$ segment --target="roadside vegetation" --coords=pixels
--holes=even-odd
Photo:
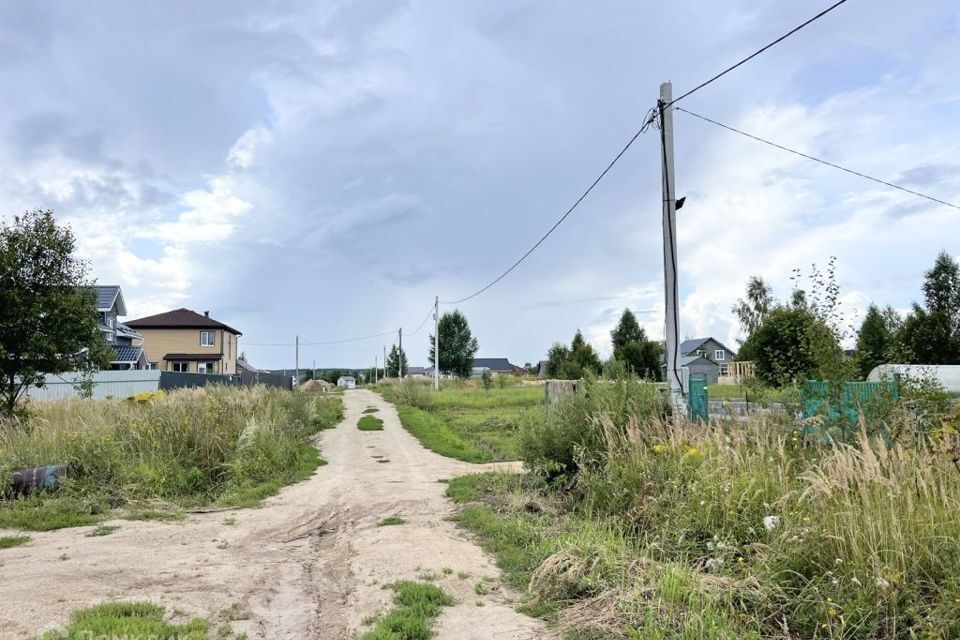
[[[520,426],[527,414],[542,411],[544,391],[540,386],[525,387],[505,385],[515,383],[506,377],[498,376],[504,381],[488,389],[479,390],[455,385],[444,386],[438,393],[428,385],[414,381],[380,385],[377,389],[390,401],[396,404],[402,425],[427,448],[442,455],[469,462],[480,463],[518,459],[520,455]]]
[[[309,437],[318,430],[336,424],[343,417],[340,399],[259,387],[208,387],[169,393],[141,394],[129,400],[69,400],[31,404],[29,413],[0,422],[0,475],[8,479],[13,469],[56,464],[69,464],[69,476],[55,489],[30,496],[0,500],[0,528],[45,530],[96,523],[120,507],[143,519],[175,518],[178,510],[212,504],[223,506],[251,506],[285,485],[308,477],[323,462]]]
[[[206,621],[198,618],[181,623],[169,622],[164,608],[149,602],[115,602],[103,604],[76,612],[72,615],[70,623],[64,632],[50,632],[42,636],[43,640],[68,640],[83,638],[176,638],[180,640],[208,640],[215,637],[224,640],[237,638],[228,627],[223,627],[214,634],[210,624]]]
[[[522,475],[491,474],[454,479],[447,493],[462,505],[457,519],[496,557],[509,585],[525,593],[524,610],[558,622],[568,638],[843,639],[960,638],[960,476],[956,463],[960,413],[941,404],[938,412],[921,411],[918,404],[901,404],[865,417],[840,441],[821,415],[799,424],[791,415],[758,415],[748,421],[704,424],[670,421],[652,385],[626,381],[588,385],[584,392],[525,422],[520,447],[529,473]]]
[[[362,431],[382,431],[384,427],[384,423],[381,419],[371,415],[364,415],[359,420],[357,424],[358,429]]]
[[[374,625],[373,629],[362,636],[362,640],[427,640],[433,636],[432,627],[433,620],[440,615],[442,606],[454,605],[454,599],[437,585],[426,582],[402,581],[389,586],[395,591],[394,602],[397,606],[392,611],[371,621]]]

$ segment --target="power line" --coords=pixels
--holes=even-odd
[[[694,117],[722,128],[778,149],[859,177],[930,201],[960,210],[960,206],[902,186],[843,166],[796,150],[722,123],[707,117],[679,107],[674,108]]]
[[[565,221],[600,182],[632,145],[636,140],[651,124],[655,115],[654,109],[651,109],[642,127],[636,131],[623,147],[606,166],[600,174],[555,223],[541,236],[539,240],[506,270],[485,286],[472,294],[461,299],[452,301],[440,301],[441,304],[448,305],[459,304],[470,300],[480,295],[495,285],[508,275],[528,257]]]
[[[427,314],[427,315],[417,328],[413,331],[408,334],[408,337],[411,337],[415,335],[424,327],[427,322],[431,317],[433,312],[433,305],[431,305],[430,309]]]
[[[673,105],[703,88],[736,69],[786,39],[845,3],[848,0],[838,0],[837,2],[763,47],[712,77],[671,101],[665,107]]]

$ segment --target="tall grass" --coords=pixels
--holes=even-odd
[[[585,398],[532,428],[531,435],[570,443],[575,471],[562,483],[543,482],[550,474],[460,481],[450,486],[451,494],[468,503],[459,520],[475,532],[517,584],[528,586],[534,611],[556,611],[565,625],[595,634],[583,637],[876,639],[960,638],[960,490],[955,427],[947,424],[931,439],[894,442],[867,435],[879,431],[862,417],[860,437],[849,443],[828,445],[819,439],[807,439],[791,419],[758,416],[747,422],[704,425],[666,420],[650,411],[602,411]],[[529,447],[529,464],[541,466],[555,447]]]
[[[209,387],[135,397],[131,400],[68,400],[37,404],[30,418],[0,424],[0,470],[5,478],[17,467],[67,463],[71,474],[54,499],[88,515],[132,502],[158,499],[184,505],[210,503],[249,504],[273,492],[282,485],[309,474],[321,461],[308,439],[311,433],[341,416],[338,399],[260,387],[235,388]],[[41,496],[33,499],[0,503],[0,524],[17,524],[35,508],[40,510],[53,496]]]

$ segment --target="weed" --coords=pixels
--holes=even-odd
[[[222,524],[229,526],[234,526],[238,523],[236,517],[230,516],[231,517],[227,517],[222,520]]]
[[[186,517],[184,513],[180,511],[171,511],[151,509],[133,511],[125,519],[132,520],[147,521],[170,522],[176,522],[184,520]]]
[[[0,549],[5,549],[25,544],[31,541],[30,536],[0,536]]]
[[[373,416],[367,415],[361,417],[357,425],[358,429],[362,431],[379,431],[383,430],[384,424],[382,420]]]
[[[488,595],[489,591],[482,581],[475,584],[474,590],[476,594],[481,596]]]
[[[113,533],[121,527],[118,525],[99,525],[85,535],[88,537],[100,537],[109,535]]]
[[[388,463],[391,461],[388,459],[379,459],[375,462],[380,463]]]
[[[226,541],[220,541],[216,546],[217,549],[223,550],[228,548],[230,544]]]
[[[378,522],[377,527],[389,526],[393,526],[405,524],[406,520],[400,517],[396,516],[390,516],[392,517],[385,518]]]
[[[43,640],[65,640],[88,637],[133,638],[161,637],[178,638],[182,640],[208,640],[209,623],[200,619],[195,619],[184,624],[174,624],[164,621],[164,608],[148,602],[117,602],[104,604],[76,612],[71,617],[71,621],[64,633],[51,632],[43,636]]]
[[[363,635],[361,640],[427,640],[433,636],[431,628],[432,620],[439,615],[442,607],[454,604],[453,598],[436,585],[411,581],[402,581],[389,586],[395,591],[394,602],[397,606],[392,611],[376,620],[376,627]]]
[[[449,567],[443,567],[441,572],[445,575],[449,575],[453,573],[453,569]]]
[[[361,413],[366,414],[371,414],[376,413],[380,410],[379,409],[375,407],[368,407]]]

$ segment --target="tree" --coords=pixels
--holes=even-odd
[[[472,372],[474,357],[478,349],[478,342],[472,335],[466,318],[458,309],[450,313],[444,313],[438,322],[440,349],[440,358],[439,369],[441,373],[454,375],[459,378],[469,378]],[[435,338],[431,333],[429,345],[429,362],[436,367]]]
[[[751,276],[747,283],[745,298],[738,300],[731,310],[738,318],[744,335],[748,337],[754,333],[774,304],[771,287],[765,282],[761,276]]]
[[[611,332],[611,338],[614,359],[624,364],[631,372],[642,377],[653,379],[660,379],[661,375],[660,359],[663,351],[660,343],[647,339],[645,332],[629,309],[625,309],[618,324]]]
[[[407,357],[404,351],[398,349],[397,345],[393,345],[387,357],[386,366],[386,377],[399,377],[401,364],[404,372],[408,371]]]
[[[807,306],[777,305],[766,314],[762,322],[743,344],[737,357],[755,362],[757,377],[775,387],[803,381],[808,378],[835,380],[842,378],[844,373],[840,371],[843,358],[842,350],[832,329]]]
[[[889,318],[875,305],[871,303],[858,333],[857,346],[857,357],[861,375],[864,379],[877,366],[888,362],[893,348],[894,336],[891,332]]]
[[[30,386],[42,386],[46,374],[96,370],[109,362],[109,351],[98,325],[94,293],[88,278],[88,265],[74,255],[75,241],[70,228],[56,225],[52,211],[38,209],[13,218],[13,223],[0,226],[0,377],[0,411],[9,415],[14,413],[17,403]]]
[[[915,303],[911,313],[905,318],[896,335],[896,352],[900,359],[912,364],[960,364],[960,269],[955,261],[944,251],[937,256],[933,267],[925,273],[923,288],[926,309]]]
[[[557,379],[581,379],[586,372],[600,373],[602,365],[592,346],[585,341],[581,333],[578,329],[569,347],[559,343],[555,343],[548,353],[548,373],[550,377]]]

